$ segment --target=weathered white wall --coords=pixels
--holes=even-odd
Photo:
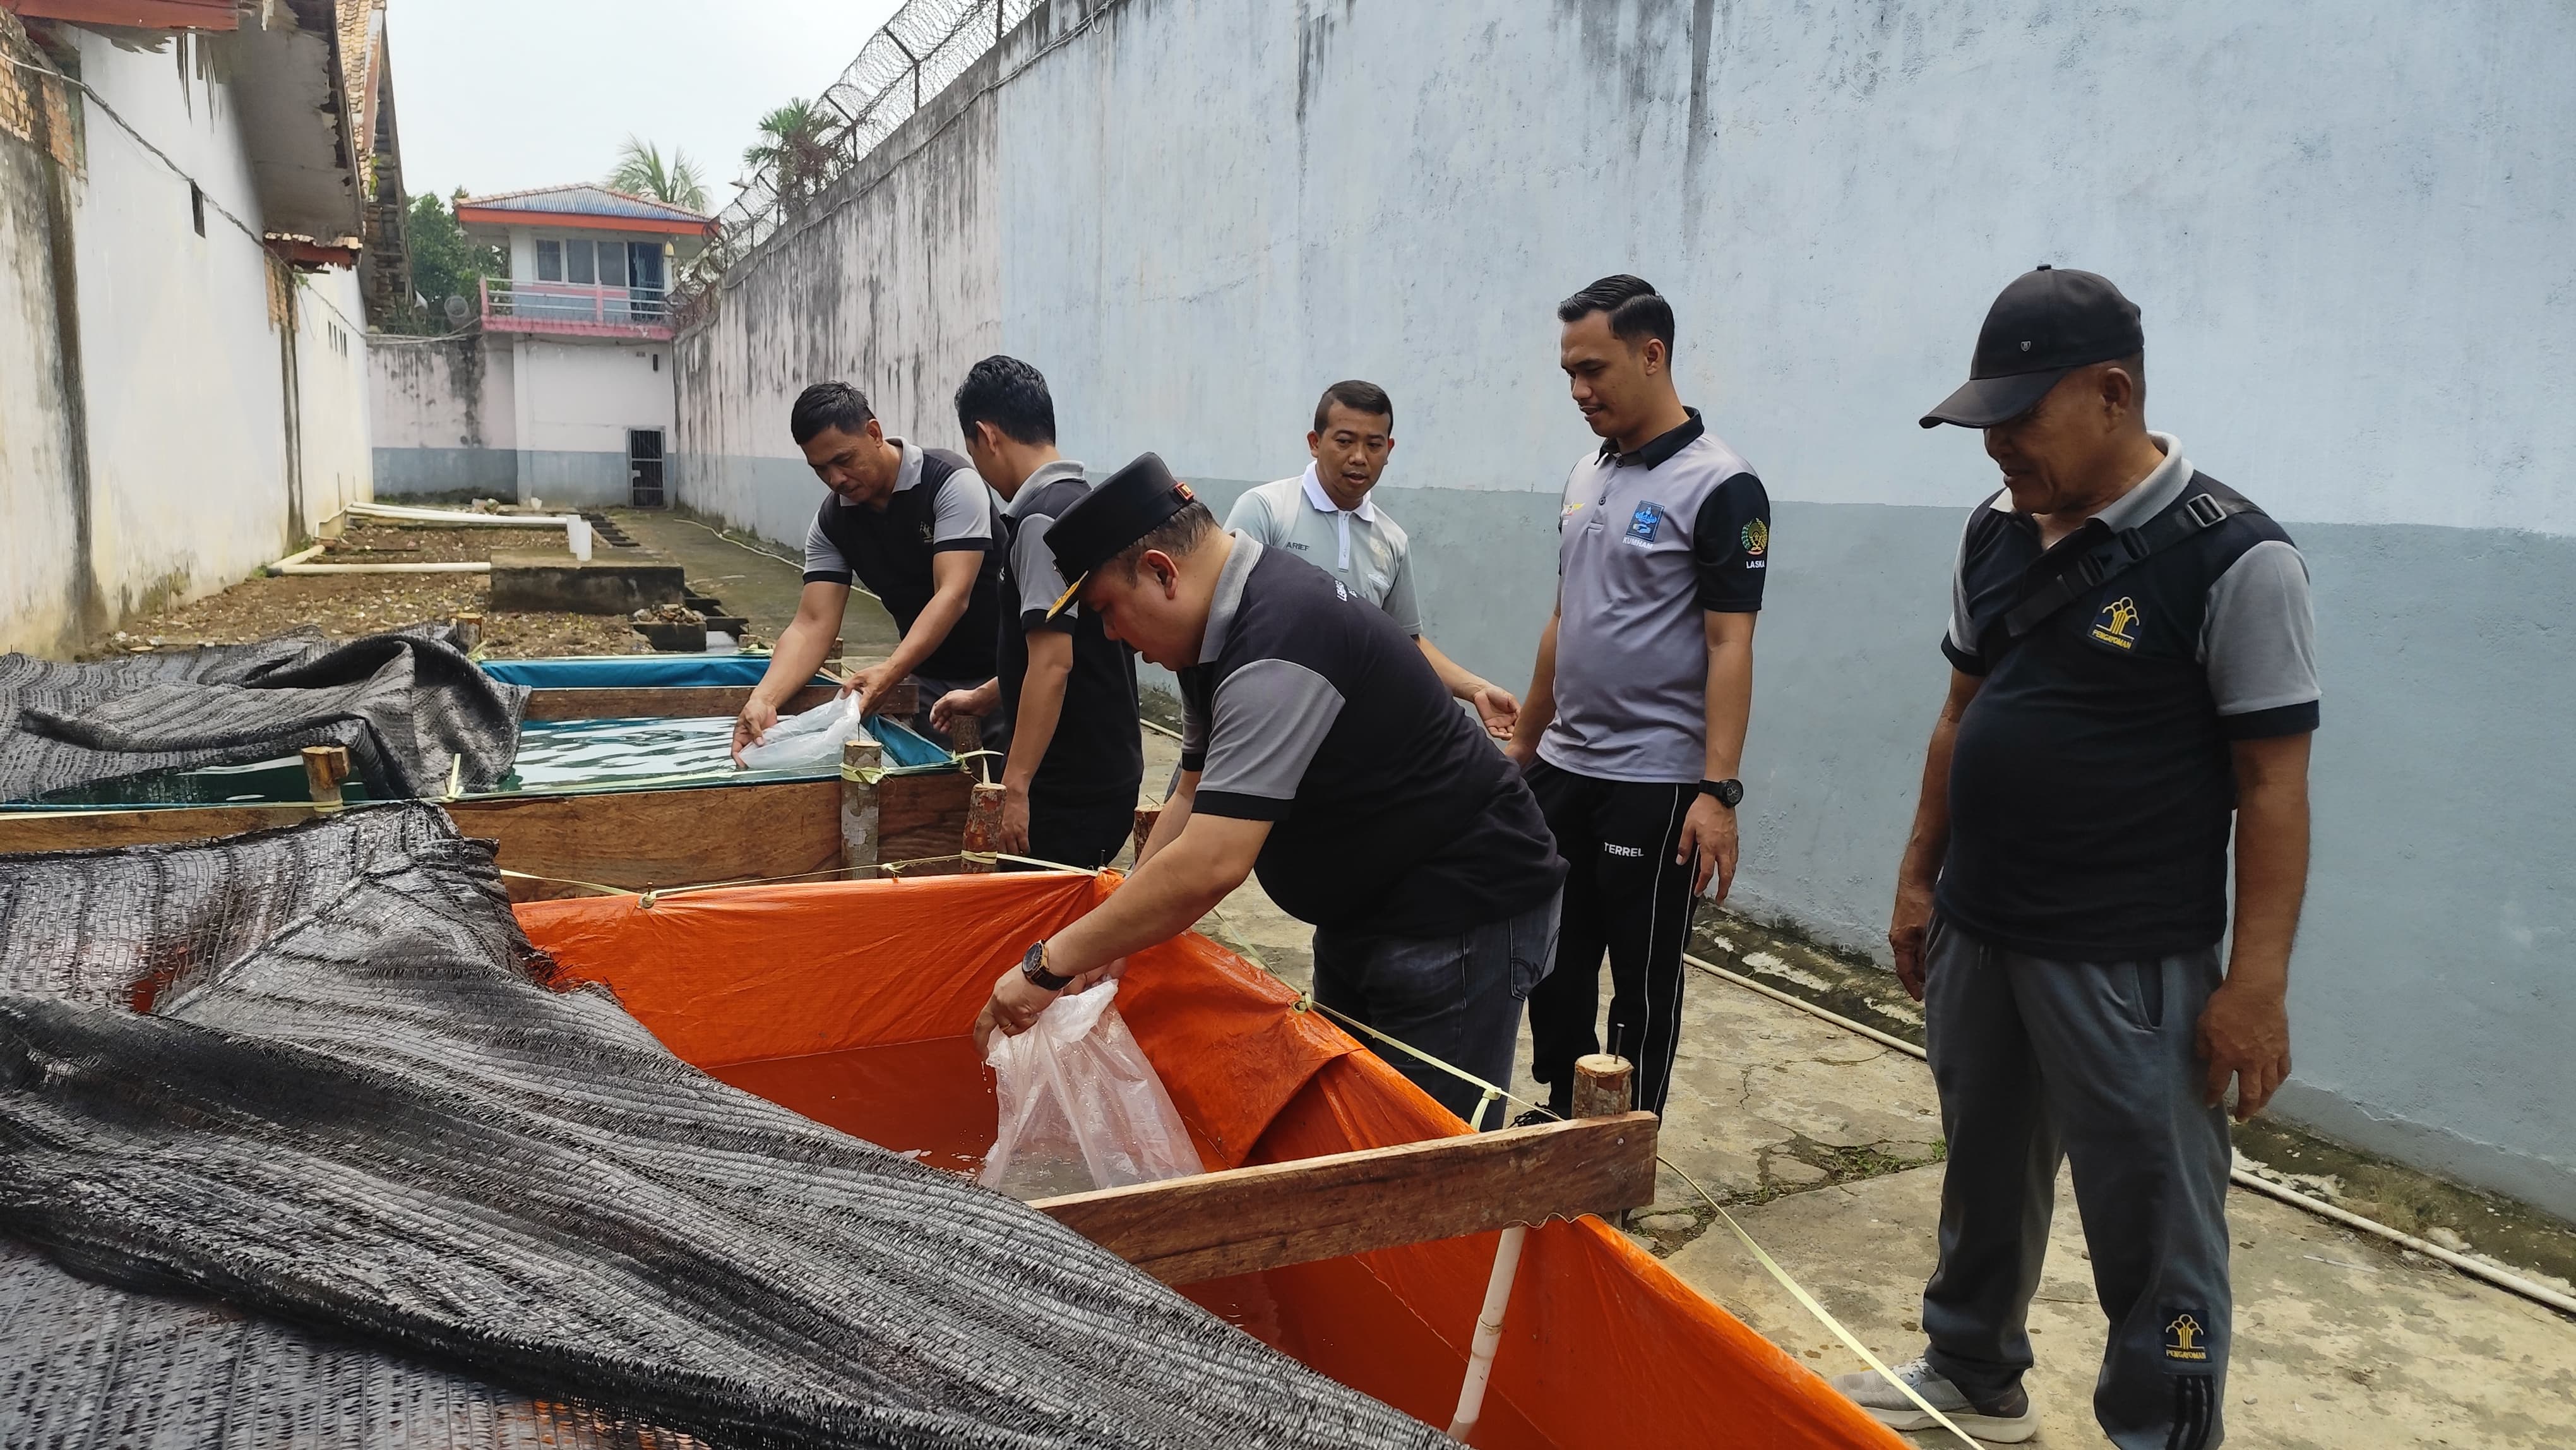
[[[333,269],[297,277],[297,420],[301,453],[302,519],[308,531],[352,502],[373,498],[373,468],[371,447],[369,343],[363,320],[363,293],[355,270]]]
[[[1102,468],[1154,447],[1222,505],[1245,483],[1293,471],[1315,392],[1335,377],[1369,376],[1394,392],[1401,444],[1382,499],[1416,537],[1431,634],[1477,670],[1517,683],[1552,595],[1554,499],[1568,461],[1591,446],[1555,371],[1554,301],[1603,272],[1641,272],[1676,302],[1684,395],[1761,468],[1779,505],[1771,595],[1761,634],[1740,902],[1865,949],[1880,928],[1943,666],[1935,650],[1961,512],[1997,485],[1974,436],[1913,421],[1958,380],[1993,292],[2038,260],[2107,272],[2146,309],[2151,415],[2203,466],[2271,508],[2309,552],[2328,693],[2315,770],[2319,851],[2294,987],[2299,1071],[2283,1107],[2352,1139],[2576,1214],[2575,896],[2566,866],[2576,778],[2556,769],[2576,691],[2560,621],[2576,612],[2576,370],[2575,11],[2494,1],[2433,10],[2381,0],[2103,9],[2036,0],[1769,7],[1688,0],[1269,3],[1253,0],[1052,4],[863,162],[819,214],[730,276],[713,320],[681,341],[680,500],[792,541],[820,495],[785,435],[786,404],[806,381],[842,375],[868,391],[894,430],[953,444],[949,391],[974,357],[1004,349],[1048,372],[1068,452]]]
[[[456,338],[375,340],[369,358],[369,412],[376,491],[387,497],[460,492],[492,497],[517,496],[515,356],[506,337],[488,340],[478,334]]]
[[[209,202],[206,235],[194,232],[188,184],[102,115],[86,121],[87,169],[76,195],[76,256],[93,508],[93,556],[102,595],[112,616],[218,590],[285,552],[290,544],[283,318],[291,304],[258,240],[224,221],[218,206],[258,229],[260,216],[229,83],[202,36],[176,36],[159,52],[123,48],[100,32],[70,29],[79,38],[82,79],[203,187]]]
[[[57,168],[38,141],[47,134],[37,110],[43,100],[22,72],[0,63],[0,651],[67,652],[78,643],[90,583],[81,546],[87,500],[77,465],[78,435],[65,385],[62,316],[56,305],[56,223],[68,198],[57,186]],[[33,58],[11,16],[0,15],[0,57]]]

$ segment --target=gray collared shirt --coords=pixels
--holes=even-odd
[[[1360,597],[1382,609],[1409,634],[1420,636],[1422,627],[1409,560],[1409,537],[1371,494],[1353,510],[1341,510],[1324,491],[1311,463],[1303,474],[1255,487],[1238,499],[1225,525],[1272,548],[1284,549],[1335,576]]]

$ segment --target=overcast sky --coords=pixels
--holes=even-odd
[[[477,194],[604,178],[629,133],[696,160],[715,209],[728,202],[760,115],[793,97],[812,98],[833,82],[898,0],[462,0],[390,0],[387,23],[406,189],[447,195],[460,185]]]

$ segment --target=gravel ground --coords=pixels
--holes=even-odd
[[[507,658],[651,652],[649,644],[620,617],[549,613],[493,613],[487,609],[488,576],[470,573],[255,577],[205,598],[133,620],[92,654],[256,641],[312,624],[336,641],[469,612],[484,613],[486,655]],[[480,528],[452,530],[353,528],[316,562],[454,562],[486,560],[494,550],[561,547],[561,531]]]

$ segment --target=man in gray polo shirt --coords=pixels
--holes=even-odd
[[[1253,488],[1237,499],[1225,528],[1295,554],[1340,579],[1355,595],[1384,610],[1414,641],[1452,696],[1474,707],[1491,735],[1508,739],[1519,711],[1512,694],[1457,665],[1422,632],[1407,534],[1371,496],[1394,450],[1391,400],[1383,389],[1365,381],[1347,380],[1328,386],[1318,403],[1307,441],[1312,461],[1302,474]]]
[[[1737,864],[1737,769],[1749,713],[1753,634],[1770,556],[1769,504],[1761,480],[1678,399],[1671,371],[1672,308],[1643,280],[1623,274],[1598,281],[1561,304],[1561,361],[1575,402],[1603,444],[1572,467],[1560,515],[1559,609],[1542,634],[1533,681],[1507,752],[1522,763],[1569,868],[1556,965],[1529,1000],[1535,1075],[1549,1086],[1553,1115],[1570,1114],[1574,1061],[1602,1049],[1594,1031],[1600,966],[1606,949],[1613,981],[1608,1050],[1634,1062],[1637,1107],[1662,1112],[1680,1028],[1683,948],[1695,900],[1713,878],[1722,901]]]

